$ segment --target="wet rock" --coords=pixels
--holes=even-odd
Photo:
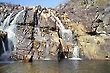
[[[0,38],[3,38],[7,36],[7,33],[3,31],[0,30]]]

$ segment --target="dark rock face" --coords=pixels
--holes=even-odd
[[[2,53],[3,55],[4,50],[3,49],[2,40],[0,40],[0,57]]]

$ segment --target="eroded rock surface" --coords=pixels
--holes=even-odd
[[[64,14],[68,15],[68,16],[68,20],[69,18],[72,23],[69,22],[68,24],[65,22],[67,19],[62,21],[66,24],[67,24],[67,25],[68,26],[64,25],[70,29],[72,29],[77,39],[79,47],[80,47],[80,52],[81,52],[80,54],[81,56],[86,58],[87,59],[110,59],[109,56],[110,58],[109,43],[107,42],[110,42],[109,39],[110,35],[109,37],[109,30],[110,32],[109,27],[110,17],[109,8],[110,6],[108,1],[106,0],[91,0],[93,1],[87,0],[70,0],[68,3],[60,5],[61,6],[56,7],[56,8],[60,14]],[[63,18],[64,20],[64,17]]]

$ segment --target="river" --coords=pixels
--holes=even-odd
[[[89,60],[83,61],[76,61],[64,60],[60,62],[56,61],[41,61],[40,60],[30,63],[24,63],[20,62],[8,63],[7,64],[3,63],[5,64],[1,63],[0,66],[0,73],[110,73],[110,61],[87,61]]]

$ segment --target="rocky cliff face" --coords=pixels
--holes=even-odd
[[[23,60],[25,57],[30,56],[34,53],[34,55],[33,55],[35,60],[42,59],[57,59],[59,50],[60,48],[60,52],[68,52],[71,55],[67,55],[65,56],[72,57],[72,54],[73,46],[72,42],[64,42],[66,39],[65,40],[61,37],[64,35],[61,35],[62,33],[66,33],[64,32],[66,31],[62,32],[62,31],[60,27],[63,26],[62,29],[64,26],[62,24],[61,20],[59,18],[60,16],[58,12],[53,9],[49,9],[40,7],[41,6],[31,7],[14,6],[7,4],[1,4],[1,27],[5,20],[12,12],[12,16],[8,25],[10,28],[11,23],[15,18],[18,13],[22,10],[24,9],[25,11],[25,13],[19,15],[19,16],[16,22],[17,27],[16,32],[16,47],[13,48],[13,50],[11,58],[15,60]],[[7,13],[5,13],[4,9],[5,11],[6,9]],[[61,34],[60,34],[59,31],[60,30]],[[61,25],[61,26],[59,25],[60,23]],[[3,50],[2,47],[1,50]],[[67,53],[63,53],[65,54]]]
[[[61,13],[65,13],[66,12],[71,20],[76,23],[81,23],[85,26],[87,30],[91,32],[92,31],[96,31],[98,33],[102,33],[106,32],[109,33],[109,23],[110,25],[109,20],[110,12],[109,14],[110,9],[109,2],[108,0],[100,0],[102,1],[98,0],[91,0],[93,1],[89,0],[70,0],[67,4],[61,5],[55,8]]]
[[[73,29],[74,33],[75,33],[77,38],[78,44],[80,47],[81,51],[81,55],[86,58],[93,59],[108,59],[110,55],[109,46],[109,41],[110,43],[109,36],[110,38],[109,34],[110,28],[109,30],[110,24],[110,15],[109,10],[110,12],[109,6],[110,8],[109,3],[109,1],[107,0],[100,0],[102,1],[96,0],[70,0],[67,4],[61,5],[57,7],[56,8],[60,14],[67,14],[69,19],[73,22],[73,25],[71,25],[71,29]],[[68,25],[69,27],[69,24]]]
[[[91,2],[89,3],[84,0],[70,0],[68,3],[60,6],[55,9],[53,9],[43,8],[39,6],[33,7],[24,7],[16,5],[12,5],[1,3],[0,6],[0,20],[1,24],[0,22],[1,25],[8,15],[13,12],[13,15],[10,22],[11,23],[17,13],[24,9],[25,9],[25,14],[21,14],[17,22],[17,29],[16,33],[17,43],[16,50],[13,50],[13,52],[11,58],[15,59],[16,60],[25,59],[23,58],[29,55],[32,55],[33,51],[35,52],[34,54],[34,58],[35,60],[49,58],[53,59],[57,59],[58,53],[59,48],[60,48],[64,55],[67,57],[71,58],[73,53],[74,47],[73,43],[74,44],[78,44],[76,45],[80,48],[79,53],[80,51],[80,57],[86,59],[101,59],[105,60],[106,59],[110,59],[110,54],[109,43],[110,41],[109,36],[110,38],[109,31],[109,16],[108,7],[104,5],[105,6],[100,6],[96,5],[96,6]],[[65,37],[60,37],[63,35],[59,34],[59,29],[60,30],[58,24],[63,24],[64,28],[68,30],[72,31],[72,36],[73,42],[67,41],[65,43],[65,39],[62,39]],[[33,43],[32,41],[32,35],[33,25],[35,21],[33,16],[37,16],[38,22],[38,24],[33,27],[35,27],[34,32],[34,42]],[[32,45],[34,43],[33,50],[30,52]],[[37,11],[35,10],[39,10],[38,11],[36,15],[33,14]],[[67,39],[69,38],[71,37],[67,37]],[[62,34],[63,32],[60,31]],[[2,47],[1,50],[3,50]],[[66,36],[68,35],[67,33]]]

